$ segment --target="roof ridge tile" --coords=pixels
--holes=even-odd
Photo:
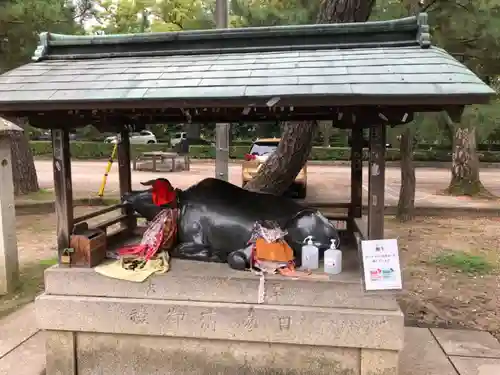
[[[295,51],[315,49],[337,49],[419,46],[427,49],[430,45],[429,27],[426,14],[422,13],[417,16],[385,21],[374,21],[355,23],[302,25],[224,29],[198,30],[177,32],[81,36],[56,34],[44,32],[40,34],[40,43],[33,56],[33,61],[49,60],[68,60],[117,57],[146,57],[187,54],[229,53],[288,51]]]

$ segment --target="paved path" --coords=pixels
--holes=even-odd
[[[316,202],[346,202],[350,200],[350,166],[330,166],[308,165],[308,200]],[[446,188],[450,179],[450,171],[445,169],[418,168],[416,172],[417,187],[416,196],[416,206],[439,206],[456,207],[460,206],[491,207],[493,202],[473,201],[439,195],[438,192]],[[168,178],[174,186],[183,189],[188,187],[202,179],[215,176],[214,165],[210,163],[193,161],[190,172],[162,172],[158,173],[133,171],[132,180],[134,189],[142,189],[140,182],[160,176]],[[73,187],[74,191],[86,193],[93,195],[97,194],[106,165],[106,161],[73,161],[72,165]],[[396,168],[386,168],[386,205],[397,205],[400,185],[400,171]],[[53,181],[52,162],[41,160],[35,162],[41,188],[53,188]],[[487,169],[481,172],[482,183],[494,194],[500,196],[500,169]],[[108,178],[106,193],[117,196],[119,190],[117,166],[115,162]],[[241,186],[241,164],[230,164],[229,171],[230,182]],[[364,187],[365,195],[363,199],[367,200],[367,168],[364,169]]]
[[[405,331],[405,347],[400,357],[400,366],[399,375],[500,375],[500,343],[487,332],[417,328],[407,327]],[[33,303],[0,320],[0,375],[41,375],[45,367],[45,344],[43,334],[37,329]]]

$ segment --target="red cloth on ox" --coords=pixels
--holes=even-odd
[[[160,212],[152,221],[144,233],[141,241],[139,244],[126,246],[118,250],[118,254],[121,256],[128,255],[134,255],[149,260],[153,257],[163,248],[168,251],[174,244],[177,231],[177,219],[178,211],[175,209],[165,209]]]
[[[176,194],[174,189],[168,180],[164,179],[158,179],[153,183],[152,190],[152,195],[153,203],[158,206],[161,206],[172,203],[176,198]]]

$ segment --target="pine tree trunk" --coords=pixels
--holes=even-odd
[[[312,121],[311,122],[291,123],[286,123],[282,137],[277,149],[267,160],[256,176],[245,185],[245,189],[252,191],[258,191],[278,195],[283,194],[293,182],[299,172],[306,162],[312,148],[312,139],[316,126],[316,122]]]
[[[404,222],[412,220],[414,216],[415,196],[416,183],[415,174],[415,170],[413,160],[413,135],[411,127],[413,125],[409,124],[405,129],[401,135],[400,146],[400,154],[401,158],[400,162],[401,174],[401,184],[396,216],[399,220]]]
[[[376,0],[322,0],[316,23],[337,23],[360,22],[364,22],[368,20]]]
[[[486,191],[480,180],[479,173],[479,160],[476,151],[476,133],[475,125],[469,123],[469,126],[456,126],[454,134],[453,144],[452,165],[452,177],[447,192],[451,195],[458,195],[475,196]]]
[[[414,133],[412,128],[416,127],[422,123],[424,117],[420,114],[416,114],[415,123],[407,125],[401,135],[400,144],[400,158],[401,180],[401,184],[396,216],[400,221],[405,222],[410,221],[414,218],[415,200],[416,185],[415,170],[413,159]],[[407,0],[404,3],[409,15],[413,15],[418,14],[420,7],[420,2],[417,0]]]
[[[10,135],[12,147],[12,162],[14,186],[14,192],[16,196],[39,191],[39,186],[33,156],[27,136],[23,133],[17,132],[12,132]]]
[[[306,162],[312,147],[313,133],[317,126],[316,122],[295,122],[293,123],[287,123],[282,135],[280,143],[277,150],[272,156],[268,158],[265,164],[259,171],[255,177],[244,186],[247,190],[266,192],[276,194],[281,194],[286,191]],[[367,20],[375,3],[375,0],[322,0],[316,23],[330,23],[363,22]]]

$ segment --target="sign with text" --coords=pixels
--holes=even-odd
[[[367,291],[382,290],[398,290],[402,289],[402,280],[398,246],[396,239],[387,239],[383,240],[375,240],[361,241],[361,246],[365,286]]]

